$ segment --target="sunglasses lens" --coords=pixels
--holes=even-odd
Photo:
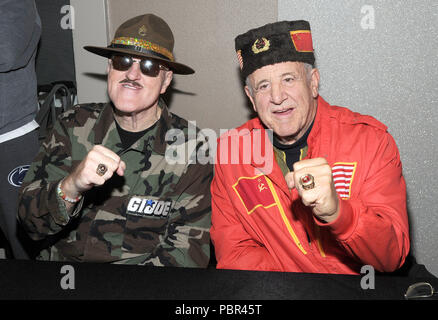
[[[128,56],[122,56],[116,55],[112,57],[112,63],[114,68],[119,71],[125,71],[129,69],[132,66],[133,62],[132,58]]]
[[[146,59],[140,61],[140,68],[143,74],[147,76],[154,77],[155,77],[159,74],[160,68],[160,67],[159,63],[152,60]]]
[[[148,59],[144,59],[139,62],[141,71],[144,75],[152,77],[156,77],[159,73],[160,69],[160,64],[154,60]],[[111,59],[114,69],[121,71],[126,71],[130,69],[134,62],[133,58],[129,56],[114,55]]]

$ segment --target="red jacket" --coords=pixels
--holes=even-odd
[[[336,188],[340,202],[340,213],[337,219],[330,223],[323,223],[314,217],[310,209],[303,205],[296,189],[289,190],[280,167],[272,155],[273,166],[272,171],[263,173],[262,165],[251,156],[251,161],[246,161],[249,151],[243,152],[244,141],[251,141],[256,132],[265,132],[259,118],[252,119],[240,127],[225,134],[219,138],[215,175],[211,186],[212,198],[212,219],[211,236],[216,252],[218,268],[233,269],[351,274],[358,274],[362,265],[371,265],[378,271],[390,272],[400,267],[409,251],[409,231],[406,207],[406,190],[398,149],[386,126],[369,116],[364,116],[341,107],[331,106],[319,96],[317,113],[312,130],[308,138],[308,152],[306,158],[324,157],[332,168]],[[227,164],[218,156],[231,153],[232,145],[231,140],[236,137],[239,141],[239,163]],[[270,140],[259,144],[263,150],[273,149]]]

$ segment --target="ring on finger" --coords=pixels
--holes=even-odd
[[[107,171],[108,169],[106,165],[101,163],[97,166],[96,172],[99,176],[103,176]]]
[[[306,190],[312,189],[315,187],[315,183],[313,175],[309,174],[306,174],[300,177],[300,183],[303,189]]]

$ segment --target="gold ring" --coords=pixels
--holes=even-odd
[[[107,171],[108,170],[107,166],[103,164],[99,164],[97,167],[96,172],[99,176],[103,176]]]
[[[314,178],[311,174],[306,174],[300,177],[300,183],[303,189],[306,190],[313,189],[315,185]]]

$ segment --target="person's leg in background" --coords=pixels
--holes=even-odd
[[[18,192],[22,181],[29,166],[32,162],[37,153],[39,148],[38,131],[34,131],[14,139],[0,143],[0,154],[1,158],[0,165],[0,226],[9,243],[13,256],[10,256],[6,247],[7,258],[24,259],[29,259],[29,253],[32,252],[32,240],[20,229],[17,235],[17,220],[18,198]]]

